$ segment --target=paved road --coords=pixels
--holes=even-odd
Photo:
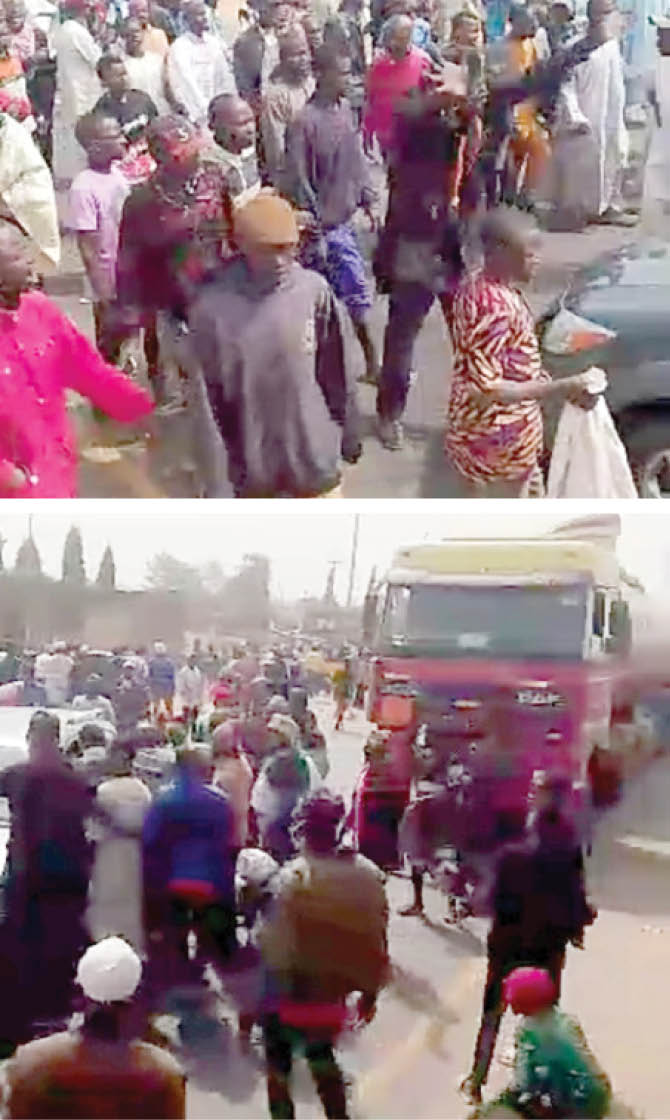
[[[612,1078],[618,1095],[647,1117],[668,1116],[667,1063],[667,1008],[670,997],[670,894],[667,863],[657,851],[667,851],[670,840],[670,760],[663,760],[632,783],[624,802],[601,826],[589,867],[591,890],[601,914],[587,935],[585,951],[569,950],[563,1004],[580,1018],[595,1051]],[[392,912],[390,940],[395,979],[381,999],[375,1023],[343,1047],[343,1060],[356,1085],[356,1116],[401,1120],[410,1116],[422,1120],[465,1117],[466,1110],[457,1092],[457,1081],[467,1068],[476,1031],[484,972],[484,923],[472,920],[463,931],[447,928],[442,919],[445,903],[432,888],[426,894],[427,921],[398,917],[396,911],[409,897],[410,885],[406,878],[393,877],[388,886]],[[220,1047],[213,1056],[186,1056],[190,1073],[187,1115],[194,1120],[244,1119],[267,1116],[259,1053],[248,1059],[238,1054],[231,1036],[225,1033],[223,1062]],[[325,703],[318,706],[318,717],[329,738],[332,785],[349,796],[359,767],[367,725],[357,713],[338,734],[332,731],[332,709]],[[295,1078],[298,1117],[322,1115],[306,1070],[299,1063]],[[510,1016],[504,1023],[490,1085],[492,1093],[504,1085],[509,1073],[499,1060],[512,1044],[514,1024]]]
[[[365,434],[363,456],[356,466],[346,468],[343,487],[345,498],[393,497],[404,498],[456,496],[442,450],[445,413],[451,374],[451,351],[442,317],[436,305],[426,320],[417,343],[414,366],[418,374],[410,392],[406,416],[406,446],[402,452],[388,452],[380,446],[374,431],[375,389],[361,384],[359,396]],[[544,234],[542,265],[528,297],[537,313],[561,292],[573,271],[632,237],[630,232],[596,226],[581,234]],[[138,492],[135,474],[125,475],[116,469],[89,468],[81,474],[80,491],[82,497],[193,496],[192,480],[187,471],[176,469],[169,479],[156,467],[152,474],[156,492]],[[60,304],[89,335],[92,329],[90,305],[83,300],[81,267],[75,246],[66,238],[63,270],[56,287]],[[172,466],[188,459],[189,432],[183,420],[164,420],[163,443]],[[387,313],[387,299],[378,297],[372,313],[374,335],[381,350]],[[223,489],[220,496],[227,496],[230,491]]]

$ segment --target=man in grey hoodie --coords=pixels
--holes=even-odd
[[[227,448],[229,476],[236,496],[248,498],[328,496],[339,492],[342,460],[355,463],[361,454],[354,383],[347,354],[349,342],[342,311],[325,279],[301,267],[295,259],[299,240],[297,219],[290,205],[272,192],[263,192],[234,214],[234,238],[241,255],[225,266],[218,278],[203,289],[191,309],[189,320],[194,346],[206,383],[213,414]]]

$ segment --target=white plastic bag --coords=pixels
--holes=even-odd
[[[601,396],[595,407],[589,412],[569,402],[565,404],[559,420],[550,466],[547,489],[547,498],[580,498],[629,499],[638,497],[624,447],[620,439],[605,400]]]

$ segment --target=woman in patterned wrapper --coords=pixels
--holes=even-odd
[[[518,286],[530,282],[538,264],[539,232],[533,219],[521,212],[504,206],[487,214],[481,229],[483,268],[462,283],[454,301],[452,333],[454,348],[454,368],[444,447],[462,483],[465,496],[479,498],[541,497],[545,491],[540,462],[543,446],[542,401],[552,397],[564,398],[586,409],[594,406],[598,397],[588,392],[585,373],[554,382],[543,368],[532,313]]]

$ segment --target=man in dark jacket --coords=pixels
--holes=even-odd
[[[502,990],[505,977],[517,967],[529,965],[547,969],[556,986],[556,999],[560,999],[561,979],[568,943],[582,948],[585,927],[595,921],[596,913],[587,903],[580,838],[571,823],[554,804],[540,810],[530,824],[527,840],[503,853],[497,868],[492,895],[493,920],[488,939],[488,968],[481,1021],[471,1073],[461,1087],[472,1102],[481,1101],[481,1089],[487,1078],[504,1007]]]
[[[339,493],[342,460],[355,463],[360,454],[355,389],[346,355],[346,338],[341,311],[325,280],[295,262],[299,234],[295,216],[289,204],[270,192],[259,195],[235,214],[234,236],[242,255],[223,269],[218,280],[206,287],[193,306],[189,322],[195,351],[204,375],[212,411],[228,452],[228,473],[237,497],[332,497]]]
[[[154,949],[151,974],[155,985],[191,977],[188,949],[188,932],[195,932],[198,939],[198,962],[192,969],[199,973],[207,960],[220,968],[227,962],[236,946],[236,932],[234,878],[234,819],[229,801],[207,785],[212,773],[211,756],[206,748],[184,750],[180,755],[174,784],[154,802],[144,822],[142,840],[145,921],[149,944]]]

